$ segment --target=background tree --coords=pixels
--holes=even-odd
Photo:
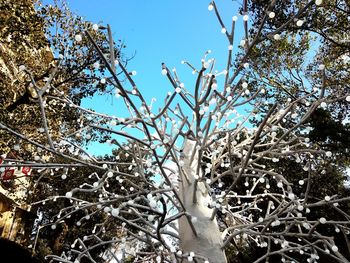
[[[248,31],[248,9],[244,10],[243,23],[246,38],[239,42],[244,49],[233,62],[234,29],[238,17],[232,18],[232,28],[226,27],[213,0],[207,9],[213,10],[228,40],[228,61],[226,69],[215,71],[215,60],[206,53],[198,68],[185,61],[197,75],[192,89],[183,83],[175,70],[171,72],[164,63],[160,72],[168,78],[174,89],[165,99],[164,106],[156,111],[148,104],[131,76],[121,62],[115,67],[115,50],[111,47],[107,57],[89,30],[74,36],[77,41],[90,41],[108,71],[108,83],[115,88],[130,115],[126,117],[107,116],[83,109],[62,94],[54,98],[77,109],[81,116],[73,133],[75,137],[85,137],[95,130],[108,132],[119,150],[128,160],[101,161],[89,155],[80,147],[73,145],[69,150],[61,140],[46,145],[31,139],[1,121],[0,128],[25,143],[33,144],[42,150],[40,155],[48,155],[47,161],[27,159],[34,168],[73,167],[93,168],[99,171],[99,175],[70,188],[63,197],[69,201],[48,224],[54,231],[73,218],[82,225],[90,225],[89,218],[98,213],[103,213],[102,219],[122,227],[120,234],[113,237],[104,235],[106,221],[95,225],[91,233],[83,233],[76,240],[74,246],[58,255],[49,256],[52,260],[66,262],[95,261],[90,251],[108,244],[114,244],[115,250],[107,255],[120,262],[127,254],[135,262],[149,261],[162,262],[227,262],[226,249],[232,262],[245,255],[232,256],[239,250],[250,247],[258,251],[253,255],[255,262],[279,260],[293,262],[326,260],[330,262],[348,262],[348,228],[349,222],[348,206],[349,196],[330,187],[318,192],[311,184],[320,182],[327,173],[326,166],[333,156],[332,151],[323,149],[308,137],[311,116],[319,107],[339,101],[350,102],[349,91],[343,90],[334,93],[326,80],[327,69],[322,63],[310,78],[310,83],[320,83],[316,90],[313,85],[302,85],[304,79],[290,76],[290,82],[297,96],[282,96],[280,85],[265,85],[266,81],[275,82],[271,77],[273,68],[267,66],[263,71],[249,56],[261,46],[266,54],[276,52],[268,35],[264,35],[267,15],[260,22],[254,35]],[[320,0],[305,3],[291,2],[295,10],[285,24],[286,28],[315,8],[319,8]],[[293,74],[302,72],[301,51],[295,55],[282,53],[293,63],[285,62]],[[122,71],[128,82],[122,84],[116,68]],[[120,189],[107,189],[111,181],[115,183],[117,178]],[[273,9],[278,1],[272,1],[265,9],[265,13]],[[71,138],[72,131],[62,130],[62,138]],[[53,202],[62,196],[56,194],[49,198]],[[269,33],[274,37],[279,31],[273,28]],[[298,45],[308,48],[301,40],[295,39]],[[54,88],[54,77],[46,83]],[[121,171],[121,165],[128,165],[128,171]],[[274,93],[281,96],[277,102],[273,97]],[[338,173],[335,166],[332,177]],[[50,132],[46,131],[48,142]],[[53,172],[53,176],[62,174]]]
[[[51,137],[58,138],[61,124],[65,122],[65,128],[69,129],[69,120],[79,118],[74,108],[66,107],[63,102],[60,109],[55,105],[60,102],[52,99],[51,95],[65,94],[79,106],[82,98],[90,97],[99,92],[108,94],[106,80],[102,80],[105,70],[100,58],[93,51],[87,42],[78,39],[73,37],[86,28],[92,29],[92,33],[101,48],[109,48],[109,41],[106,35],[106,28],[101,28],[97,25],[86,21],[81,17],[71,12],[64,1],[55,1],[53,5],[43,5],[38,1],[34,7],[33,1],[22,0],[17,2],[9,1],[2,1],[1,6],[2,11],[1,20],[2,28],[0,33],[2,58],[1,85],[0,103],[1,107],[1,120],[11,126],[19,128],[31,138],[39,138],[48,136],[43,130],[46,125],[51,132]],[[2,138],[1,145],[2,154],[8,152],[17,143],[5,134],[1,134]],[[55,111],[49,111],[45,125],[40,118],[42,109],[41,104],[45,107],[54,107]],[[125,45],[118,41],[110,47],[122,50]],[[25,76],[29,71],[34,81],[40,86],[40,90]],[[124,59],[120,52],[115,55],[121,63],[127,63],[128,59]],[[51,77],[55,88],[51,89],[49,85],[44,86]],[[26,150],[33,155],[33,149]]]
[[[246,1],[241,9],[241,13],[248,9],[252,15],[252,26],[249,30],[252,35],[257,34],[259,22],[265,18],[266,25],[260,33],[270,38],[270,42],[258,44],[256,48],[250,53],[250,60],[254,60],[257,66],[262,65],[262,69],[269,69],[269,79],[265,83],[280,90],[279,95],[274,94],[274,99],[278,100],[280,96],[294,98],[299,96],[300,89],[295,89],[296,86],[304,85],[313,86],[316,90],[320,85],[321,79],[315,77],[319,71],[319,67],[326,67],[324,79],[329,88],[328,92],[336,93],[344,91],[349,92],[349,52],[350,48],[348,16],[350,12],[350,7],[348,1],[315,1],[315,5],[309,6],[307,14],[302,10],[308,5],[307,1],[288,1],[283,3],[277,2],[273,10],[268,8],[270,1]],[[348,124],[349,114],[348,103],[341,101],[327,105],[323,104],[321,109],[316,110],[311,118],[310,123],[313,130],[310,134],[310,138],[313,142],[318,143],[326,150],[331,150],[336,154],[340,164],[349,164],[343,160],[349,159],[349,145],[348,140],[349,128]],[[266,52],[266,45],[276,49],[275,53]],[[314,56],[309,55],[309,50],[315,52]],[[293,15],[301,12],[297,17]]]
[[[75,36],[85,28],[91,29],[94,37],[101,47],[124,49],[124,44],[119,41],[111,44],[107,36],[107,29],[86,21],[81,17],[71,12],[63,1],[55,1],[53,5],[43,5],[38,1],[22,0],[20,1],[1,1],[0,6],[1,11],[0,20],[0,62],[1,66],[0,75],[0,121],[10,127],[20,130],[27,138],[34,139],[38,142],[52,144],[52,141],[60,141],[64,149],[72,152],[72,146],[81,147],[89,141],[100,140],[106,140],[106,135],[101,132],[91,133],[89,137],[82,138],[74,133],[79,124],[75,123],[82,113],[76,110],[83,98],[90,97],[99,92],[108,94],[107,85],[100,79],[104,74],[105,69],[98,55],[93,52],[89,43],[80,40]],[[27,208],[30,202],[36,202],[36,198],[52,194],[58,180],[48,180],[46,176],[30,173],[32,177],[15,175],[11,178],[5,178],[4,173],[7,169],[16,169],[13,162],[35,159],[45,162],[49,156],[41,154],[41,149],[32,144],[21,144],[20,148],[17,139],[0,130],[0,163],[5,162],[7,167],[0,167],[1,181],[1,190],[23,208]],[[43,241],[41,250],[48,249],[42,256],[50,252],[61,253],[61,245],[50,241],[48,247]],[[49,217],[56,210],[48,207],[39,209],[41,214],[45,217]],[[61,137],[63,130],[72,132],[68,142]],[[120,52],[116,56],[120,62],[126,64],[128,60],[123,57]],[[29,245],[26,232],[22,245]],[[56,96],[64,95],[65,101],[55,100]],[[67,107],[71,100],[75,102],[74,107]],[[67,242],[75,240],[65,236]],[[17,194],[23,190],[26,194]],[[36,213],[35,206],[31,211]],[[31,184],[34,179],[35,183]]]

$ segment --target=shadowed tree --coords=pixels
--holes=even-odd
[[[22,247],[14,242],[1,238],[0,239],[0,250],[2,257],[2,262],[6,263],[9,262],[20,262],[35,263],[39,263],[39,261],[31,256],[30,252],[26,250]]]

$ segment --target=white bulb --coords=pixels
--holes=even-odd
[[[111,213],[113,217],[117,217],[119,214],[119,209],[113,208],[111,212]]]
[[[93,66],[95,69],[99,69],[100,65],[99,62],[95,62],[93,65]]]
[[[167,70],[166,69],[162,69],[161,73],[162,75],[166,75],[167,74]]]
[[[237,16],[233,16],[232,19],[232,21],[236,22],[238,19],[238,17]]]
[[[243,82],[242,85],[242,86],[245,90],[248,86],[248,83],[247,82]]]
[[[82,36],[80,34],[76,34],[78,35],[75,35],[75,39],[77,42],[81,42],[82,40]]]
[[[346,97],[346,101],[349,102],[350,102],[350,95]]]
[[[299,180],[299,185],[304,185],[304,180]]]
[[[249,68],[249,63],[244,63],[243,67],[244,65],[244,68],[247,68],[245,69]]]
[[[327,107],[327,103],[325,102],[323,102],[319,105],[323,108],[326,108]]]
[[[243,18],[244,21],[248,21],[249,17],[248,15],[244,15]]]
[[[302,225],[305,229],[310,229],[310,227],[308,223],[307,222],[303,222]]]
[[[275,17],[275,12],[269,12],[268,16],[269,14],[269,18],[271,18],[271,19]]]
[[[93,28],[93,30],[97,31],[99,28],[98,24],[94,24],[92,28]]]
[[[208,10],[211,11],[212,11],[214,7],[213,4],[209,4],[208,6]]]
[[[107,213],[112,210],[107,206],[102,210],[106,213]]]
[[[180,93],[181,92],[181,88],[179,87],[178,86],[175,90],[176,93]]]
[[[322,224],[324,224],[328,221],[323,217],[322,216],[319,220],[319,222]]]
[[[278,34],[275,34],[274,37],[275,40],[280,40],[281,38],[282,37]]]
[[[323,1],[324,0],[316,0],[315,3],[317,6],[321,5]]]
[[[325,202],[326,200],[327,202],[331,200],[330,196],[325,196],[324,200],[325,198]]]
[[[319,66],[319,70],[324,70],[325,69],[325,65],[324,64],[320,64]]]
[[[332,152],[328,151],[327,150],[326,155],[327,157],[331,157],[332,156]]]
[[[67,177],[64,173],[61,177],[64,181]]]
[[[222,28],[221,31],[221,33],[225,34],[226,33],[226,29],[224,28]]]
[[[110,171],[107,173],[107,177],[111,178],[113,176],[113,172]]]
[[[228,50],[233,50],[233,45],[229,45],[228,48]]]
[[[72,192],[68,192],[64,195],[68,198],[71,198],[72,196]]]
[[[134,70],[130,73],[134,76],[137,75],[137,71]]]
[[[300,27],[303,25],[304,21],[300,20],[298,20],[296,24],[299,28]]]
[[[289,199],[294,200],[295,199],[295,195],[293,193],[289,193],[288,196]]]
[[[332,251],[337,252],[338,252],[338,247],[335,245],[332,246]]]

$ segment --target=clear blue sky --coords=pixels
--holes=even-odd
[[[125,53],[130,56],[136,52],[136,56],[128,65],[128,71],[136,70],[137,74],[134,78],[138,87],[145,95],[149,102],[153,96],[157,98],[156,106],[161,106],[168,91],[172,91],[172,87],[165,77],[161,75],[161,63],[165,62],[170,69],[176,67],[181,79],[188,88],[194,85],[195,79],[188,67],[179,63],[183,60],[187,60],[199,68],[201,64],[200,60],[208,49],[212,50],[211,56],[217,59],[217,70],[223,70],[227,62],[228,42],[225,35],[221,33],[221,27],[216,18],[214,11],[208,11],[208,5],[211,1],[195,0],[179,0],[173,1],[163,0],[71,0],[68,3],[72,11],[84,17],[89,21],[105,25],[110,23],[114,39],[122,39],[127,46]],[[119,115],[115,111],[116,102],[104,96],[85,101],[84,106],[93,108],[98,111],[114,115]],[[217,4],[226,25],[230,29],[233,15],[237,15],[238,7],[236,1],[228,0],[218,0]],[[238,15],[239,19],[236,26],[237,34],[241,37],[242,18]],[[105,150],[94,147],[95,154],[101,153]],[[241,38],[236,37],[235,49]]]
[[[165,62],[169,68],[176,67],[181,76],[192,72],[185,66],[180,64],[181,60],[187,60],[198,66],[205,51],[211,48],[213,57],[218,58],[218,70],[223,69],[226,62],[227,46],[226,36],[220,32],[221,28],[215,17],[214,11],[208,12],[209,1],[197,0],[179,0],[175,1],[163,0],[79,0],[68,0],[71,9],[88,20],[96,23],[111,24],[114,38],[124,40],[127,46],[126,55],[131,55],[136,52],[135,58],[130,63],[127,69],[137,71],[136,81],[139,88],[144,92],[153,96],[156,90],[157,96],[163,97],[171,87],[161,74],[161,63]],[[237,5],[231,0],[218,0],[217,4],[226,22],[227,26],[231,27],[231,17],[237,14]],[[238,28],[243,24],[241,18]],[[194,77],[187,81],[195,81]]]

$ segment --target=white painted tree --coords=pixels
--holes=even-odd
[[[63,95],[55,95],[56,104],[45,105],[45,98],[39,99],[44,111],[49,111],[62,105],[76,108],[81,114],[78,127],[74,133],[65,134],[63,129],[62,136],[67,142],[81,137],[89,139],[92,131],[102,131],[112,136],[110,142],[117,145],[119,154],[127,157],[127,161],[121,159],[119,155],[112,161],[100,162],[74,143],[68,151],[63,141],[52,141],[48,125],[43,114],[43,130],[47,137],[47,145],[40,144],[0,122],[0,128],[9,132],[25,143],[29,143],[41,149],[41,155],[47,155],[48,159],[17,161],[15,166],[30,165],[35,169],[87,167],[103,173],[100,177],[96,172],[90,175],[97,179],[92,183],[84,183],[61,196],[54,196],[40,202],[52,202],[59,198],[69,199],[71,205],[66,207],[47,225],[54,229],[75,213],[84,214],[76,224],[82,225],[97,213],[105,214],[106,220],[97,224],[89,235],[82,236],[76,240],[69,251],[49,257],[55,261],[76,263],[84,260],[95,262],[90,253],[96,247],[114,244],[106,250],[105,259],[117,262],[126,262],[131,259],[135,262],[227,262],[224,248],[233,247],[237,254],[241,248],[253,245],[264,252],[254,262],[275,262],[279,260],[290,262],[300,262],[303,258],[310,262],[316,262],[323,256],[338,262],[349,262],[337,245],[334,236],[322,230],[327,226],[335,235],[340,231],[344,232],[346,241],[350,223],[348,214],[342,210],[342,204],[348,202],[350,198],[340,196],[336,193],[317,200],[310,195],[311,183],[316,174],[324,172],[323,160],[332,158],[332,154],[309,142],[307,135],[307,121],[316,108],[338,101],[350,101],[349,93],[334,94],[328,90],[325,80],[326,67],[320,63],[318,76],[321,85],[316,88],[306,85],[299,88],[303,91],[279,104],[272,99],[267,99],[264,94],[278,92],[267,86],[263,88],[248,81],[256,65],[247,63],[248,55],[256,45],[265,41],[279,41],[281,28],[270,32],[269,37],[260,37],[266,19],[271,18],[276,1],[272,1],[256,35],[249,37],[247,9],[242,16],[246,39],[239,41],[245,53],[234,61],[234,35],[237,17],[233,16],[230,30],[225,26],[214,1],[207,8],[214,11],[228,41],[228,58],[227,67],[220,71],[215,71],[215,59],[209,58],[210,52],[206,53],[199,68],[185,61],[197,77],[193,89],[189,88],[182,82],[175,69],[170,71],[164,63],[160,73],[168,78],[174,91],[167,94],[163,107],[157,111],[144,98],[133,77],[116,59],[112,47],[107,57],[88,32],[74,37],[79,42],[86,36],[100,56],[110,75],[102,80],[115,87],[117,95],[128,110],[130,116],[122,117],[107,116],[80,107]],[[285,162],[303,168],[303,177],[295,184],[290,171],[282,171]],[[340,216],[336,218],[321,217],[314,219],[308,216],[321,207],[336,211]],[[300,23],[299,17],[314,5],[319,6],[323,1],[312,1],[299,9],[287,23]],[[106,224],[111,222],[119,229],[119,235],[109,240],[101,238]],[[128,172],[119,170],[121,165],[129,165]],[[118,189],[111,189],[112,180],[120,185]],[[128,82],[120,82],[121,74],[117,74],[118,69]],[[39,94],[42,89],[31,79]],[[259,111],[264,106],[269,108],[268,112]],[[54,162],[56,156],[65,161]],[[113,41],[108,27],[111,46]],[[46,89],[53,77],[46,84]]]

